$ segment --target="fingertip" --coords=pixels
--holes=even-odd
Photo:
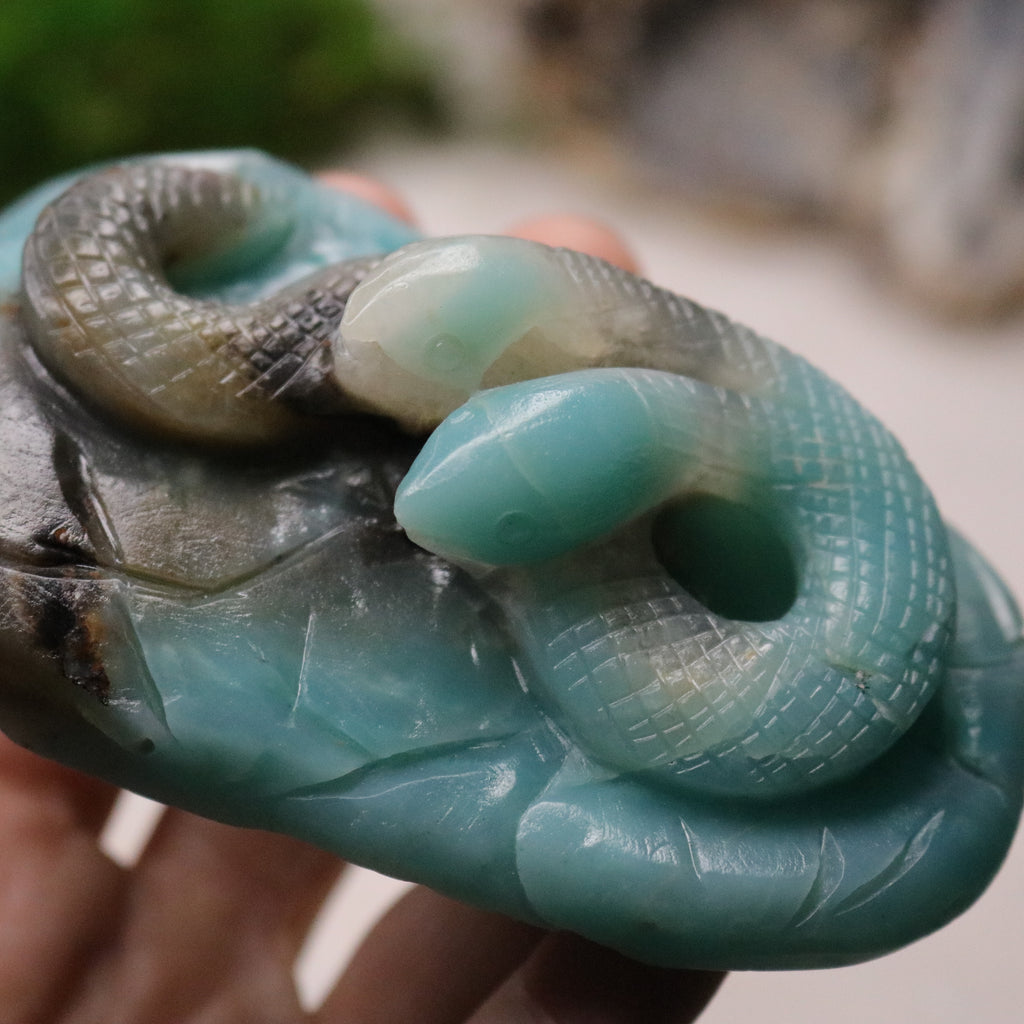
[[[318,174],[317,179],[328,187],[354,195],[371,203],[405,223],[414,224],[415,218],[409,206],[398,192],[386,184],[370,177],[343,171],[326,171]]]
[[[638,260],[619,234],[601,221],[574,214],[558,214],[528,219],[517,224],[509,231],[511,235],[549,245],[570,248],[601,258],[630,272],[637,273],[639,269]],[[408,224],[416,224],[416,219],[410,207],[398,192],[379,180],[349,172],[335,170],[322,172],[317,175],[318,180],[329,187],[357,196],[375,205]]]
[[[638,273],[639,267],[637,259],[618,233],[600,221],[578,215],[562,214],[535,218],[520,222],[509,231],[511,235],[549,245],[569,248],[595,256],[632,273]]]
[[[28,803],[34,803],[41,815],[60,807],[69,812],[66,818],[68,825],[75,823],[84,825],[88,830],[98,833],[106,820],[117,796],[118,788],[108,783],[88,776],[23,748],[5,735],[0,735],[0,825],[14,805],[14,793],[20,794]]]

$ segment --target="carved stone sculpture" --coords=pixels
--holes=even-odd
[[[722,968],[831,966],[877,956],[944,924],[982,892],[1008,848],[1021,807],[1024,649],[1014,601],[977,552],[943,524],[930,494],[896,440],[847,393],[797,356],[712,311],[582,254],[492,237],[422,240],[383,215],[255,152],[147,158],[46,186],[0,217],[0,726],[24,745],[135,790],[229,822],[290,832],[351,859],[541,925],[572,929],[651,963]]]

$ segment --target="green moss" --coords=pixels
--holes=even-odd
[[[0,30],[0,203],[46,177],[88,163],[138,152],[211,147],[258,146],[303,164],[328,157],[382,118],[417,124],[436,124],[441,116],[427,62],[376,18],[364,0],[228,0],[216,4],[200,0],[59,0],[47,5],[34,0],[4,0]]]

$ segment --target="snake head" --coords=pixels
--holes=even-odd
[[[395,497],[395,515],[411,539],[444,557],[496,565],[529,563],[562,555],[612,531],[667,496],[682,473],[653,440],[651,415],[641,389],[629,386],[615,370],[604,374],[569,374],[480,392],[454,413],[430,436]]]

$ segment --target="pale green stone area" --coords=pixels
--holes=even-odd
[[[440,242],[413,243],[390,256],[372,273],[347,306],[342,328],[346,341],[378,345],[395,364],[423,380],[472,393],[479,389],[487,369],[509,345],[531,328],[531,310],[558,300],[542,259],[520,251],[508,239],[486,236]],[[408,322],[396,322],[392,311],[396,296],[410,314]],[[484,288],[463,289],[461,282],[466,276],[484,281]],[[478,339],[478,344],[466,345],[462,339]]]
[[[948,552],[956,578],[956,628],[948,646],[941,630],[920,644],[914,673],[937,663],[934,694],[911,726],[872,762],[814,790],[785,789],[757,799],[734,792],[737,777],[768,760],[727,751],[732,719],[718,716],[721,756],[707,769],[691,736],[673,761],[638,746],[571,681],[581,651],[599,652],[630,619],[673,600],[675,617],[711,622],[707,608],[672,591],[650,538],[657,521],[640,507],[680,472],[679,451],[710,445],[743,476],[767,451],[796,497],[766,502],[764,531],[786,551],[804,527],[848,514],[858,480],[896,473],[896,449],[878,448],[876,426],[805,366],[778,362],[779,379],[801,379],[820,400],[807,415],[814,426],[826,415],[855,425],[831,447],[795,450],[784,431],[747,450],[724,432],[708,434],[708,406],[659,406],[652,420],[640,417],[636,391],[567,389],[534,429],[494,435],[540,504],[507,526],[464,512],[496,490],[495,517],[519,507],[521,477],[439,475],[429,511],[438,533],[462,538],[454,560],[411,542],[394,519],[395,494],[411,465],[466,468],[461,446],[479,436],[457,412],[426,446],[376,420],[355,418],[300,445],[231,454],[144,439],[85,410],[33,362],[15,310],[0,318],[0,727],[28,747],[138,791],[229,822],[289,832],[364,864],[538,924],[574,930],[653,964],[729,968],[825,967],[876,957],[940,927],[976,899],[1000,865],[1019,819],[1024,775],[1024,645],[1013,599],[970,544],[944,531],[912,481],[890,501],[853,500],[857,522],[887,522],[893,536],[922,503],[938,561]],[[372,210],[314,187],[296,172],[251,153],[189,157],[245,174],[281,195],[287,214],[253,226],[258,261],[244,244],[210,259],[187,289],[238,297],[269,291],[326,262],[405,244],[410,231]],[[800,550],[798,593],[785,615],[742,624],[700,664],[763,654],[773,673],[809,674],[821,665],[773,643],[786,616],[805,623],[821,589],[837,609],[812,648],[859,715],[871,706],[870,662],[882,675],[895,655],[860,625],[871,569],[841,537],[824,531],[822,545]],[[20,244],[54,184],[0,217],[0,290],[13,306]],[[505,424],[504,402],[537,413],[547,385],[530,383],[475,398],[468,411]],[[785,727],[786,699],[776,690],[751,700],[765,717],[757,741]],[[602,503],[585,490],[604,468],[606,491],[627,475],[637,484]],[[633,604],[616,603],[639,566],[650,584]],[[586,474],[553,443],[566,429],[577,439]],[[891,612],[921,633],[928,614],[909,605]],[[825,463],[834,487],[799,490]],[[713,502],[680,517],[691,526],[716,509]],[[645,704],[619,701],[642,725]],[[651,612],[647,633],[670,628]],[[897,594],[905,567],[890,565]],[[885,464],[866,465],[866,449]]]

